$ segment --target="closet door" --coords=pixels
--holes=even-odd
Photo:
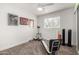
[[[79,7],[78,5],[77,12],[77,34],[78,46],[78,52],[79,50]]]

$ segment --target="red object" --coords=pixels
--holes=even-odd
[[[28,25],[28,18],[20,17],[20,24],[23,25]]]
[[[57,39],[61,39],[61,35],[58,31],[58,34]]]

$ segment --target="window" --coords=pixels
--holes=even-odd
[[[57,16],[59,17],[48,18],[47,17],[44,21],[44,28],[60,28],[60,16]]]

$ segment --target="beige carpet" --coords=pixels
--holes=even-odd
[[[10,55],[43,55],[47,54],[43,46],[40,41],[30,41],[28,42],[23,44],[9,49],[5,50],[0,52],[0,55],[7,55],[5,54]]]
[[[0,55],[47,55],[47,53],[41,42],[42,41],[36,41],[32,40],[34,41],[30,41],[21,45],[8,49],[0,52]],[[73,48],[65,46],[61,46],[59,51],[56,53],[59,55],[72,55],[76,54],[76,52],[75,47],[71,47]]]
[[[76,48],[77,47],[72,46],[74,47],[62,46],[61,46],[57,54],[60,55],[77,55]]]

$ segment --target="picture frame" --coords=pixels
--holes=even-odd
[[[18,24],[18,16],[13,14],[8,13],[8,25],[13,26],[17,26]]]
[[[29,25],[30,27],[34,27],[34,20],[33,19],[29,19]]]
[[[28,18],[22,17],[20,17],[20,25],[28,25]]]

